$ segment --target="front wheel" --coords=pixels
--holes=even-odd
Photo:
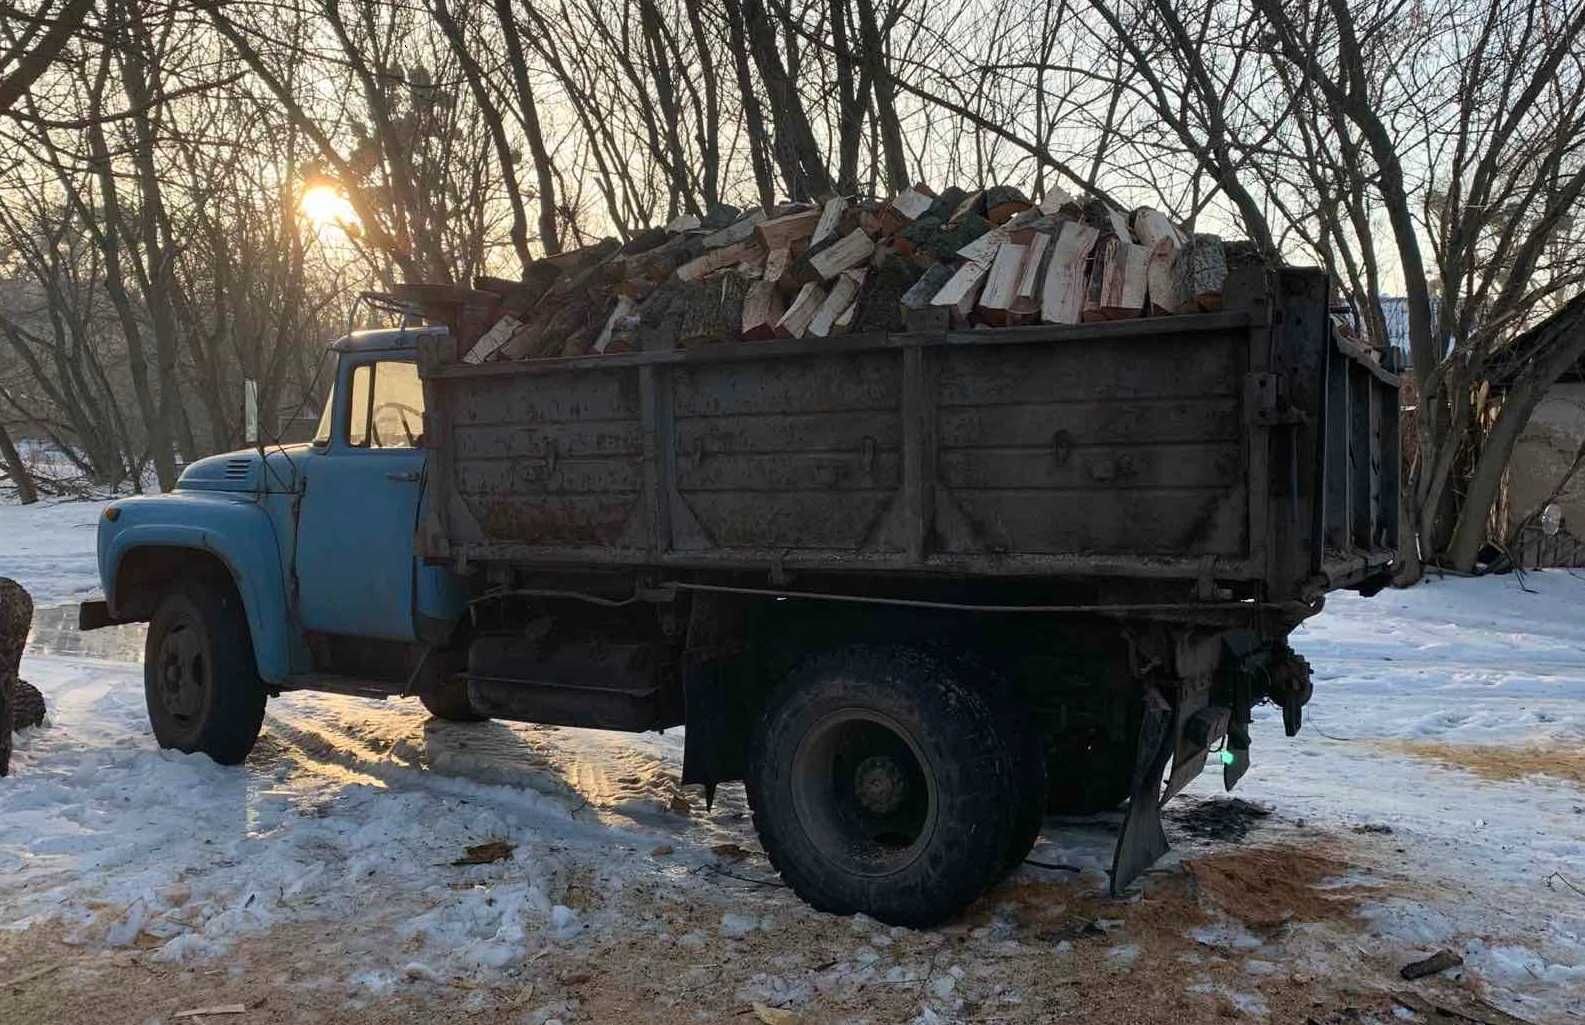
[[[160,747],[205,754],[222,765],[240,764],[252,749],[261,729],[266,697],[265,688],[257,672],[248,626],[239,596],[228,581],[190,580],[181,582],[162,599],[151,620],[146,640],[144,669],[146,702],[153,731]]]
[[[472,706],[468,696],[466,680],[445,680],[429,690],[419,693],[420,701],[428,712],[436,718],[454,722],[486,722],[490,717],[479,714]]]
[[[890,924],[924,927],[952,917],[975,899],[1002,873],[1013,825],[1014,762],[998,732],[996,710],[953,664],[912,649],[860,646],[820,658],[788,680],[771,699],[752,740],[747,789],[757,831],[772,862],[796,893],[817,909],[840,914],[865,913]]]

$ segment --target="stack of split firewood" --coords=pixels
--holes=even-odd
[[[536,261],[519,282],[480,277],[472,289],[448,285],[400,285],[394,296],[429,319],[451,325],[464,362],[575,356],[723,342],[1043,323],[1063,324],[1219,309],[1228,256],[1217,235],[1185,235],[1159,212],[1144,207],[1127,214],[1098,200],[1077,200],[1058,191],[1037,204],[1006,185],[971,193],[953,187],[937,194],[920,184],[886,201],[855,201],[838,197],[819,205],[787,204],[768,211],[717,207],[707,218],[684,216],[622,244],[614,240]]]

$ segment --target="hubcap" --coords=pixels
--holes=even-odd
[[[173,625],[163,639],[160,647],[158,666],[161,698],[168,713],[178,721],[186,721],[199,714],[208,685],[208,670],[197,628],[184,622]]]
[[[884,816],[896,812],[906,798],[908,785],[902,768],[893,758],[883,755],[873,755],[860,762],[855,772],[854,789],[856,798],[864,811],[871,815]]]
[[[805,733],[794,756],[792,791],[794,809],[810,841],[831,861],[850,873],[874,877],[893,874],[913,863],[922,853],[934,831],[937,814],[937,790],[929,762],[899,723],[877,710],[850,708],[828,714]]]

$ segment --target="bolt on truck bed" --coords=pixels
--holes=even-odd
[[[609,356],[466,365],[445,337],[426,340],[420,356],[428,394],[427,445],[433,449],[420,552],[431,560],[569,569],[629,567],[656,575],[758,575],[767,583],[801,571],[869,593],[884,579],[901,598],[948,579],[994,595],[997,580],[1079,579],[1150,584],[1125,590],[1161,603],[1298,602],[1381,578],[1396,556],[1398,463],[1396,378],[1332,331],[1324,276],[1314,271],[1235,272],[1220,313],[1088,324],[730,344]]]

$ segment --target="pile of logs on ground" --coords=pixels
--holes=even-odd
[[[410,284],[397,287],[394,297],[430,320],[450,325],[464,362],[577,356],[725,342],[1042,323],[1054,325],[1219,309],[1228,252],[1217,235],[1185,235],[1161,213],[1145,207],[1126,214],[1097,200],[1079,200],[1058,192],[1037,205],[1006,185],[971,193],[953,187],[938,194],[919,184],[886,201],[830,200],[821,205],[787,204],[768,211],[718,207],[705,219],[689,215],[620,243],[614,240],[539,260],[517,281],[480,277],[474,286]]]

